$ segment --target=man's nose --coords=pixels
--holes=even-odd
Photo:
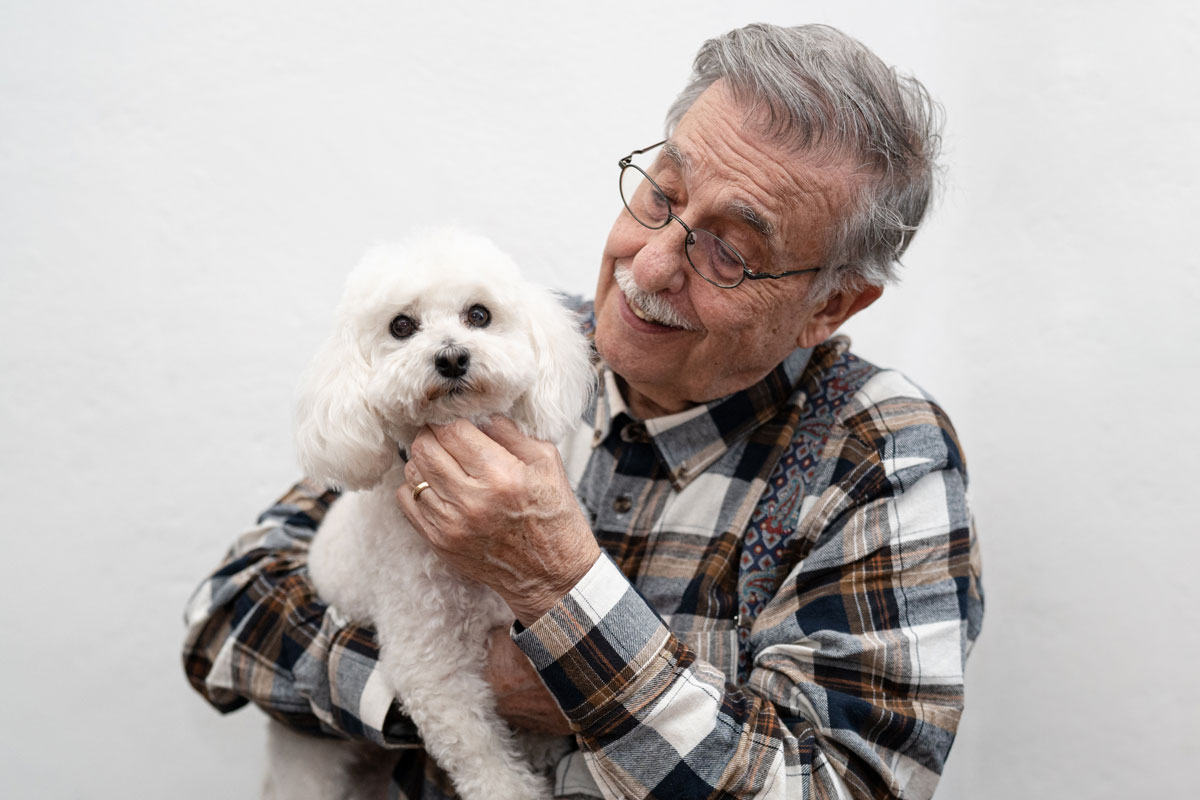
[[[644,291],[674,293],[683,289],[691,269],[685,253],[685,243],[688,233],[678,219],[673,218],[661,229],[644,229],[644,243],[632,259],[631,268],[636,284]]]

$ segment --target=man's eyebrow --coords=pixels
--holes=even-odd
[[[730,205],[731,210],[743,219],[758,233],[764,238],[768,238],[774,234],[775,228],[771,222],[759,214],[757,210],[741,201],[733,200]]]
[[[662,153],[679,169],[685,172],[690,171],[690,160],[686,154],[672,141],[667,141],[663,147]]]

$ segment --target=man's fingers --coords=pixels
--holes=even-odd
[[[414,485],[406,483],[398,488],[395,496],[400,509],[423,537],[436,547],[442,544],[440,528],[446,521],[447,503],[437,493],[431,482],[430,487],[421,491],[418,496],[414,496]]]
[[[416,436],[410,449],[410,457],[405,469],[407,477],[411,469],[433,486],[441,486],[449,491],[453,487],[466,486],[470,481],[471,477],[452,453],[448,452],[433,430],[424,427]]]
[[[423,537],[428,529],[423,510],[417,501],[426,502],[432,498],[424,498],[414,499],[412,495],[412,487],[406,484],[399,487],[396,491],[396,500],[402,512]]]
[[[429,426],[440,445],[467,475],[479,478],[485,477],[492,470],[510,471],[516,466],[514,456],[503,446],[466,420],[458,420],[447,425]]]
[[[482,431],[489,437],[518,459],[527,464],[540,460],[545,457],[545,442],[524,435],[512,420],[506,417],[496,416],[483,426]]]
[[[417,486],[424,479],[421,474],[417,466],[411,460],[406,463],[404,468],[405,480],[407,484],[410,488]]]

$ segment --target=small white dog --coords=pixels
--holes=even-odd
[[[587,345],[574,316],[548,291],[522,280],[513,262],[485,238],[445,229],[396,245],[374,247],[349,278],[333,332],[304,379],[295,436],[306,475],[348,489],[326,516],[311,547],[309,568],[320,597],[350,621],[374,625],[380,646],[380,663],[389,687],[417,726],[428,754],[448,773],[463,800],[528,800],[549,795],[549,782],[532,764],[530,755],[499,716],[484,672],[488,630],[511,622],[513,614],[494,591],[465,579],[440,561],[399,510],[393,493],[405,483],[401,457],[422,425],[466,418],[478,424],[493,415],[508,415],[528,435],[556,442],[578,421],[594,381]],[[305,737],[273,722],[269,738],[270,767],[263,796],[280,800],[381,797],[395,756],[372,746]],[[529,748],[547,758],[545,741]]]

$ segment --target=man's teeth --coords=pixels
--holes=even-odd
[[[628,304],[631,310],[637,318],[651,323],[668,327],[673,327],[668,323],[660,320],[650,315],[633,302],[628,300]]]
[[[639,319],[660,326],[685,330],[690,330],[685,324],[681,324],[675,321],[672,315],[666,313],[665,318],[660,318],[649,313],[643,309],[629,297],[625,297],[628,306],[634,315]]]

